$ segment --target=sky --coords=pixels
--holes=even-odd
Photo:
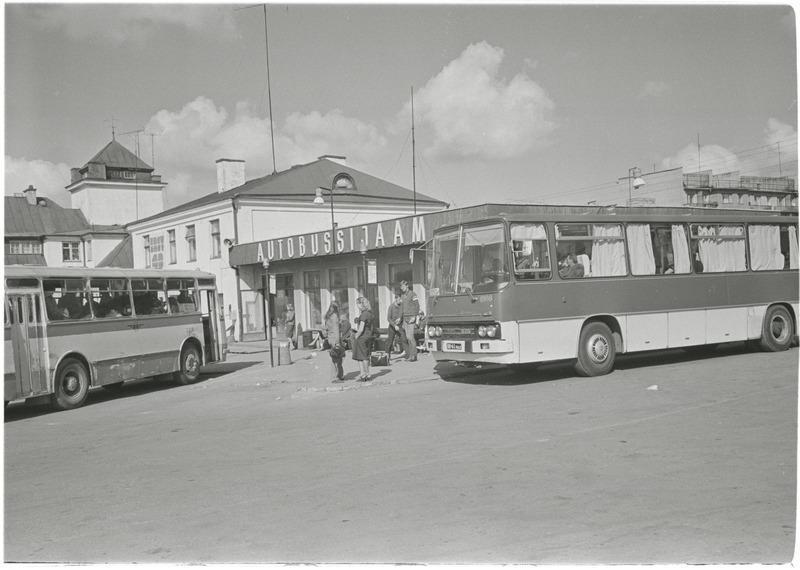
[[[111,140],[112,123],[119,141],[134,152],[139,129],[139,153],[167,183],[168,207],[216,191],[215,159],[245,159],[247,180],[330,154],[346,156],[349,166],[410,188],[415,174],[417,191],[458,207],[487,202],[586,203],[628,175],[634,165],[646,172],[676,167],[760,175],[797,174],[796,16],[789,5],[693,5],[445,4],[268,4],[269,80],[268,90],[263,9],[242,4],[6,4],[4,11],[5,192],[10,195],[31,185],[68,207],[69,168],[82,166]],[[411,103],[413,89],[416,170],[412,174]],[[269,114],[271,100],[276,162],[273,167]]]

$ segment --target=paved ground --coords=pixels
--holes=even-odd
[[[377,372],[373,383],[328,384],[328,355],[296,352],[294,365],[269,369],[260,345],[240,346],[228,363],[210,368],[204,382],[178,388],[150,381],[132,383],[115,396],[98,390],[84,409],[58,413],[12,404],[5,414],[5,558],[10,561],[157,562],[355,562],[514,563],[789,562],[794,549],[797,411],[797,349],[778,354],[749,353],[736,346],[700,356],[677,351],[621,359],[617,370],[604,378],[576,378],[567,366],[553,365],[531,372],[434,366],[429,356]],[[356,364],[348,359],[346,371],[355,379]]]

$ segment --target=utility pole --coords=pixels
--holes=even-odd
[[[416,190],[415,167],[415,133],[414,110],[414,98],[413,85],[411,88],[411,107],[412,129],[412,180],[413,202],[413,206],[414,216],[417,212],[416,203]]]

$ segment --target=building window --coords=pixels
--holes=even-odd
[[[311,272],[304,272],[304,286],[307,302],[307,306],[308,324],[313,328],[319,328],[323,325],[322,318],[321,293],[320,290],[320,271],[313,271]]]
[[[743,205],[747,203],[748,197],[748,195],[746,194],[741,194],[739,197],[739,204]]]
[[[217,258],[221,257],[221,251],[220,228],[219,220],[212,220],[210,223],[211,245],[211,258]]]
[[[168,230],[169,252],[169,263],[173,264],[177,263],[177,253],[176,238],[176,234],[175,230]]]
[[[125,179],[135,179],[137,174],[133,171],[123,171],[121,176]]]
[[[79,242],[62,242],[62,261],[67,262],[75,262],[80,260]]]
[[[329,289],[332,299],[335,299],[338,303],[340,311],[340,315],[349,315],[348,282],[346,269],[330,269],[329,274]]]
[[[162,269],[164,264],[163,243],[163,235],[151,237],[149,241],[150,245],[150,266],[156,269]]]
[[[731,195],[729,194],[723,194],[723,203],[726,204],[730,204],[731,202]]]
[[[144,256],[145,268],[151,268],[151,252],[150,239],[148,235],[143,236],[144,244]]]
[[[186,239],[188,250],[188,261],[192,262],[196,260],[196,246],[195,225],[186,226]]]
[[[6,243],[6,252],[10,254],[42,254],[42,246],[41,242],[24,240],[20,240],[18,241],[11,241]]]

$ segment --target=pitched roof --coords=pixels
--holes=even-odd
[[[89,163],[99,163],[116,168],[126,168],[152,171],[154,169],[117,141],[112,140],[81,168],[86,168]]]
[[[132,223],[137,223],[184,211],[205,205],[229,200],[233,197],[264,197],[282,200],[309,201],[314,198],[317,187],[329,188],[333,177],[339,173],[348,173],[356,184],[356,191],[336,191],[336,203],[361,204],[386,204],[409,205],[413,203],[414,196],[411,190],[325,158],[321,158],[311,163],[294,166],[286,170],[248,181],[242,185],[222,193],[214,192],[147,218]],[[418,192],[415,201],[421,205],[446,207],[447,203]]]
[[[84,230],[90,227],[81,210],[62,207],[55,202],[47,198],[37,198],[37,205],[30,205],[25,197],[5,196],[5,207],[4,220],[6,237],[13,236],[40,236],[54,234],[60,234],[76,230]]]
[[[6,237],[38,237],[50,235],[70,235],[81,236],[89,233],[100,234],[127,234],[124,228],[118,225],[90,225],[80,209],[64,208],[52,200],[44,197],[37,198],[37,205],[30,205],[25,197],[11,196],[5,196],[4,228]]]
[[[29,265],[46,266],[46,262],[43,254],[10,254],[6,253],[4,256],[5,265]]]
[[[110,267],[133,268],[133,262],[132,239],[129,234],[97,264],[97,267]]]

